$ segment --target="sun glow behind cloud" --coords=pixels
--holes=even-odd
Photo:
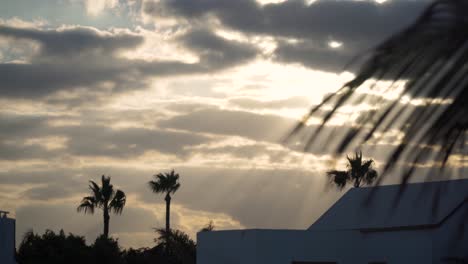
[[[95,16],[99,15],[103,10],[107,9],[111,9],[115,8],[119,5],[119,1],[117,0],[84,0],[85,2],[85,6],[87,11],[89,15]]]
[[[339,48],[343,46],[343,43],[338,41],[331,41],[328,43],[329,47],[330,47],[334,49],[335,49]]]

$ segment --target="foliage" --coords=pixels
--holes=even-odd
[[[169,263],[174,264],[190,264],[196,262],[196,244],[188,235],[183,232],[179,230],[175,230],[171,229],[168,233],[166,229],[155,229],[159,236],[155,241],[156,243],[164,248],[164,252],[167,259]]]
[[[215,228],[215,226],[212,220],[206,225],[206,226],[202,228],[199,232],[209,232],[214,230]]]
[[[348,182],[353,182],[354,187],[359,188],[363,183],[369,185],[373,183],[376,179],[378,175],[376,170],[373,169],[373,165],[374,161],[372,159],[366,160],[362,160],[362,152],[356,152],[354,157],[347,157],[348,162],[346,171],[332,170],[327,172],[327,174],[340,189],[344,188]]]
[[[57,234],[50,230],[46,230],[44,234],[41,236],[30,231],[25,234],[20,244],[17,254],[17,260],[19,264],[60,264],[64,263],[73,264],[89,263],[91,252],[90,248],[86,245],[84,237],[76,236],[71,234],[65,235],[64,231],[62,230]]]
[[[102,235],[97,238],[92,246],[91,245],[92,251],[92,259],[97,263],[104,264],[102,263],[117,264],[123,264],[125,263],[122,257],[122,253],[117,240],[112,238],[108,238]]]
[[[174,169],[168,173],[160,173],[156,175],[154,175],[154,180],[149,182],[149,185],[151,189],[154,193],[158,193],[173,194],[179,189],[180,185],[179,181],[178,183],[179,178],[179,174],[175,173]]]
[[[126,264],[148,264],[159,263],[163,263],[161,256],[154,250],[148,248],[144,248],[136,249],[131,248],[129,249],[124,251],[123,253],[123,257],[125,261]]]
[[[325,110],[320,127],[309,136],[304,145],[307,150],[320,135],[323,129],[342,108],[352,101],[356,101],[380,106],[377,110],[369,113],[356,128],[349,130],[343,138],[329,137],[328,144],[331,140],[340,142],[334,151],[341,154],[354,144],[361,145],[372,139],[380,140],[382,135],[391,131],[401,131],[404,135],[389,155],[382,173],[382,177],[393,169],[400,162],[404,162],[409,166],[402,176],[402,183],[407,183],[418,164],[432,161],[435,166],[443,170],[451,154],[458,153],[464,155],[465,141],[468,124],[468,108],[465,104],[468,100],[468,83],[466,78],[468,71],[468,1],[452,0],[435,0],[413,24],[401,32],[394,35],[371,51],[363,62],[362,66],[354,79],[347,83],[337,92],[327,97],[317,106],[311,109],[307,117],[292,130],[288,139],[298,135],[307,128],[307,120],[318,115]],[[356,93],[359,88],[368,86],[366,82],[371,83],[370,88],[375,90],[382,87],[384,92],[403,88],[403,92],[393,101],[382,96],[376,100],[370,93]],[[418,107],[405,98],[417,99],[424,103]]]
[[[26,233],[19,247],[17,254],[17,258],[18,264],[84,264],[151,264],[155,263],[166,264],[194,264],[196,260],[196,244],[188,235],[178,230],[173,230],[169,233],[165,233],[165,229],[158,230],[159,237],[155,241],[158,243],[152,248],[146,248],[122,250],[117,240],[112,238],[107,238],[102,235],[98,237],[92,245],[87,246],[84,237],[76,236],[72,234],[65,235],[63,229],[57,234],[50,230],[48,230],[42,235],[35,234],[31,231]]]
[[[113,212],[116,214],[121,214],[125,205],[126,201],[126,196],[124,192],[120,190],[114,190],[113,186],[110,182],[111,178],[106,176],[102,175],[101,180],[101,187],[96,183],[94,181],[90,181],[89,187],[91,191],[91,196],[87,196],[83,198],[80,204],[77,208],[78,212],[84,211],[85,215],[87,213],[93,214],[96,208],[102,209],[104,216],[104,230],[103,235],[108,238],[109,226],[109,211]]]
[[[149,182],[149,186],[153,192],[157,194],[160,193],[166,193],[165,199],[166,203],[166,232],[170,232],[170,211],[171,193],[174,194],[178,190],[180,186],[179,179],[179,175],[173,170],[168,173],[160,173],[154,176],[154,180]]]

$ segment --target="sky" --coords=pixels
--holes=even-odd
[[[305,154],[301,149],[280,144],[280,140],[303,115],[326,95],[337,90],[346,81],[352,78],[355,68],[346,66],[348,62],[414,21],[428,2],[423,0],[352,1],[348,0],[90,0],[2,0],[0,4],[0,209],[11,211],[17,222],[17,242],[27,230],[63,230],[85,236],[91,243],[102,230],[102,217],[98,211],[93,215],[78,214],[75,210],[82,197],[88,194],[88,180],[99,181],[102,174],[111,176],[114,186],[126,192],[128,200],[122,215],[111,215],[110,233],[125,247],[153,246],[153,227],[164,227],[164,196],[152,194],[147,184],[155,174],[175,169],[180,175],[181,187],[172,198],[171,224],[193,236],[211,220],[217,229],[262,228],[306,228],[344,193],[329,187],[325,172],[342,162],[322,148],[313,148]],[[352,104],[342,110],[326,129],[344,132],[377,105]],[[402,136],[395,131],[374,147],[373,157],[378,168],[391,146]],[[315,127],[319,121],[312,119],[307,126]]]

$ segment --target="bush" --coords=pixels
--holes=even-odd
[[[89,263],[91,253],[90,248],[86,245],[84,237],[76,236],[72,234],[65,235],[64,231],[62,230],[57,234],[50,230],[47,230],[42,236],[35,234],[31,231],[26,233],[19,247],[17,255],[17,260],[19,264],[62,264],[60,263],[74,264]]]

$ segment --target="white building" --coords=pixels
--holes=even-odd
[[[468,263],[468,179],[438,182],[409,184],[399,196],[400,187],[396,185],[367,188],[354,188],[349,191],[313,224],[306,230],[245,230],[206,232],[198,233],[197,264],[204,264],[321,264],[344,263],[391,264]]]
[[[7,217],[8,212],[0,211],[0,264],[15,264],[15,220]]]

